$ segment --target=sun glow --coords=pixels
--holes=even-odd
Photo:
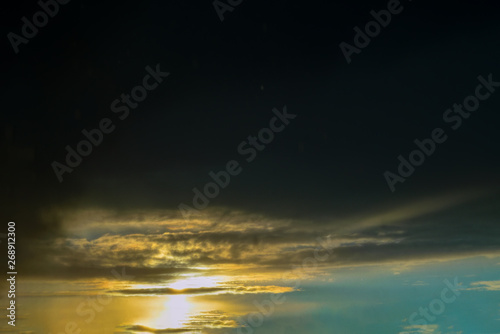
[[[181,293],[160,297],[158,305],[160,312],[153,317],[143,323],[149,327],[160,329],[179,329],[188,326],[193,317],[202,311],[210,311],[211,307],[195,299],[190,294],[185,294]],[[167,283],[160,286],[156,285],[136,285],[134,288],[138,289],[169,288],[177,290],[204,288],[213,288],[224,282],[224,278],[217,276],[204,276],[186,275],[178,277],[179,279],[171,283]]]
[[[188,300],[188,296],[184,295],[174,295],[168,296],[164,305],[164,309],[156,319],[154,320],[153,325],[156,328],[162,329],[169,328],[181,328],[186,325],[190,317],[193,306]]]

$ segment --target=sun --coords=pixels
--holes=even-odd
[[[163,310],[158,316],[153,319],[152,323],[153,327],[162,329],[169,328],[175,329],[182,328],[187,324],[195,311],[196,307],[191,300],[189,295],[185,294],[180,294],[176,295],[170,295],[164,298]],[[185,276],[170,284],[167,287],[177,290],[200,288],[211,288],[216,286],[224,280],[220,277],[212,276]]]

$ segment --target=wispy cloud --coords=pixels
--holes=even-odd
[[[137,324],[133,325],[124,325],[119,327],[121,331],[125,331],[127,333],[161,333],[159,334],[168,333],[200,333],[201,331],[206,332],[210,330],[228,328],[235,328],[241,326],[238,322],[230,317],[223,311],[214,310],[212,311],[207,311],[191,316],[189,320],[185,324],[185,326],[178,328],[169,328],[159,329]]]
[[[173,328],[159,329],[151,328],[146,326],[138,325],[126,325],[128,326],[123,326],[122,329],[127,331],[140,333],[141,332],[162,334],[169,333],[192,333],[196,331],[199,331],[199,328]]]
[[[438,325],[434,324],[431,324],[427,325],[412,325],[404,327],[404,331],[399,333],[400,334],[428,334],[439,333],[437,332],[438,328]]]
[[[471,283],[469,288],[468,288],[464,290],[469,290],[490,291],[500,291],[500,280],[496,280],[498,281],[483,281],[473,282]]]

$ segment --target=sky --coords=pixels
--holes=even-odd
[[[500,64],[499,25],[494,1],[482,1],[439,4],[428,1],[358,1],[354,2],[238,1],[52,1],[8,3],[2,14],[2,109],[0,122],[1,188],[0,248],[7,255],[8,222],[16,222],[16,326],[8,324],[9,286],[1,282],[0,304],[4,310],[0,333],[107,333],[300,334],[305,333],[500,334],[500,168],[499,150]],[[28,26],[44,17],[46,21],[33,32]],[[36,14],[45,8],[50,14]]]

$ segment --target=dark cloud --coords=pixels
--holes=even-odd
[[[205,287],[195,288],[175,289],[166,287],[164,288],[136,289],[127,289],[111,291],[110,292],[123,294],[126,295],[193,295],[200,294],[223,293],[231,294],[250,293],[280,293],[293,291],[293,289],[274,286],[233,286],[231,287]]]
[[[224,291],[229,289],[225,288],[189,288],[183,289],[161,288],[157,288],[153,289],[130,289],[113,291],[115,292],[127,295],[168,295],[189,294],[187,295],[196,294],[204,294]]]
[[[180,274],[191,273],[196,273],[199,271],[193,268],[165,267],[156,268],[148,267],[122,266],[124,267],[108,267],[96,265],[92,266],[83,266],[77,262],[64,265],[56,265],[45,260],[45,264],[38,264],[32,263],[26,273],[27,277],[42,279],[55,279],[80,280],[97,279],[114,280],[128,282],[165,282],[177,280]]]
[[[203,273],[197,267],[215,268],[221,265],[242,265],[246,267],[259,266],[262,270],[287,269],[294,265],[299,265],[308,257],[314,257],[315,250],[325,242],[334,249],[333,254],[318,265],[330,267],[408,261],[417,261],[496,254],[500,251],[498,239],[500,231],[494,217],[498,215],[497,194],[489,192],[476,194],[472,192],[465,196],[448,195],[436,196],[430,200],[410,202],[394,208],[381,208],[371,212],[338,218],[332,217],[330,224],[321,221],[281,220],[240,212],[223,215],[213,220],[209,214],[204,220],[188,222],[181,230],[169,230],[179,222],[179,218],[167,213],[150,213],[142,220],[144,231],[130,231],[129,223],[137,219],[136,213],[107,221],[108,213],[90,215],[83,213],[89,227],[83,230],[93,235],[92,239],[78,236],[80,230],[72,231],[73,236],[62,237],[46,241],[38,240],[32,242],[31,248],[35,254],[30,260],[25,275],[43,278],[58,278],[79,279],[95,277],[113,279],[110,273],[113,268],[125,268],[127,274],[135,277],[129,281],[152,282],[166,282],[175,280],[183,273]],[[77,213],[69,218],[75,222],[82,219]],[[92,222],[94,216],[98,224]],[[102,234],[103,229],[109,232]]]

